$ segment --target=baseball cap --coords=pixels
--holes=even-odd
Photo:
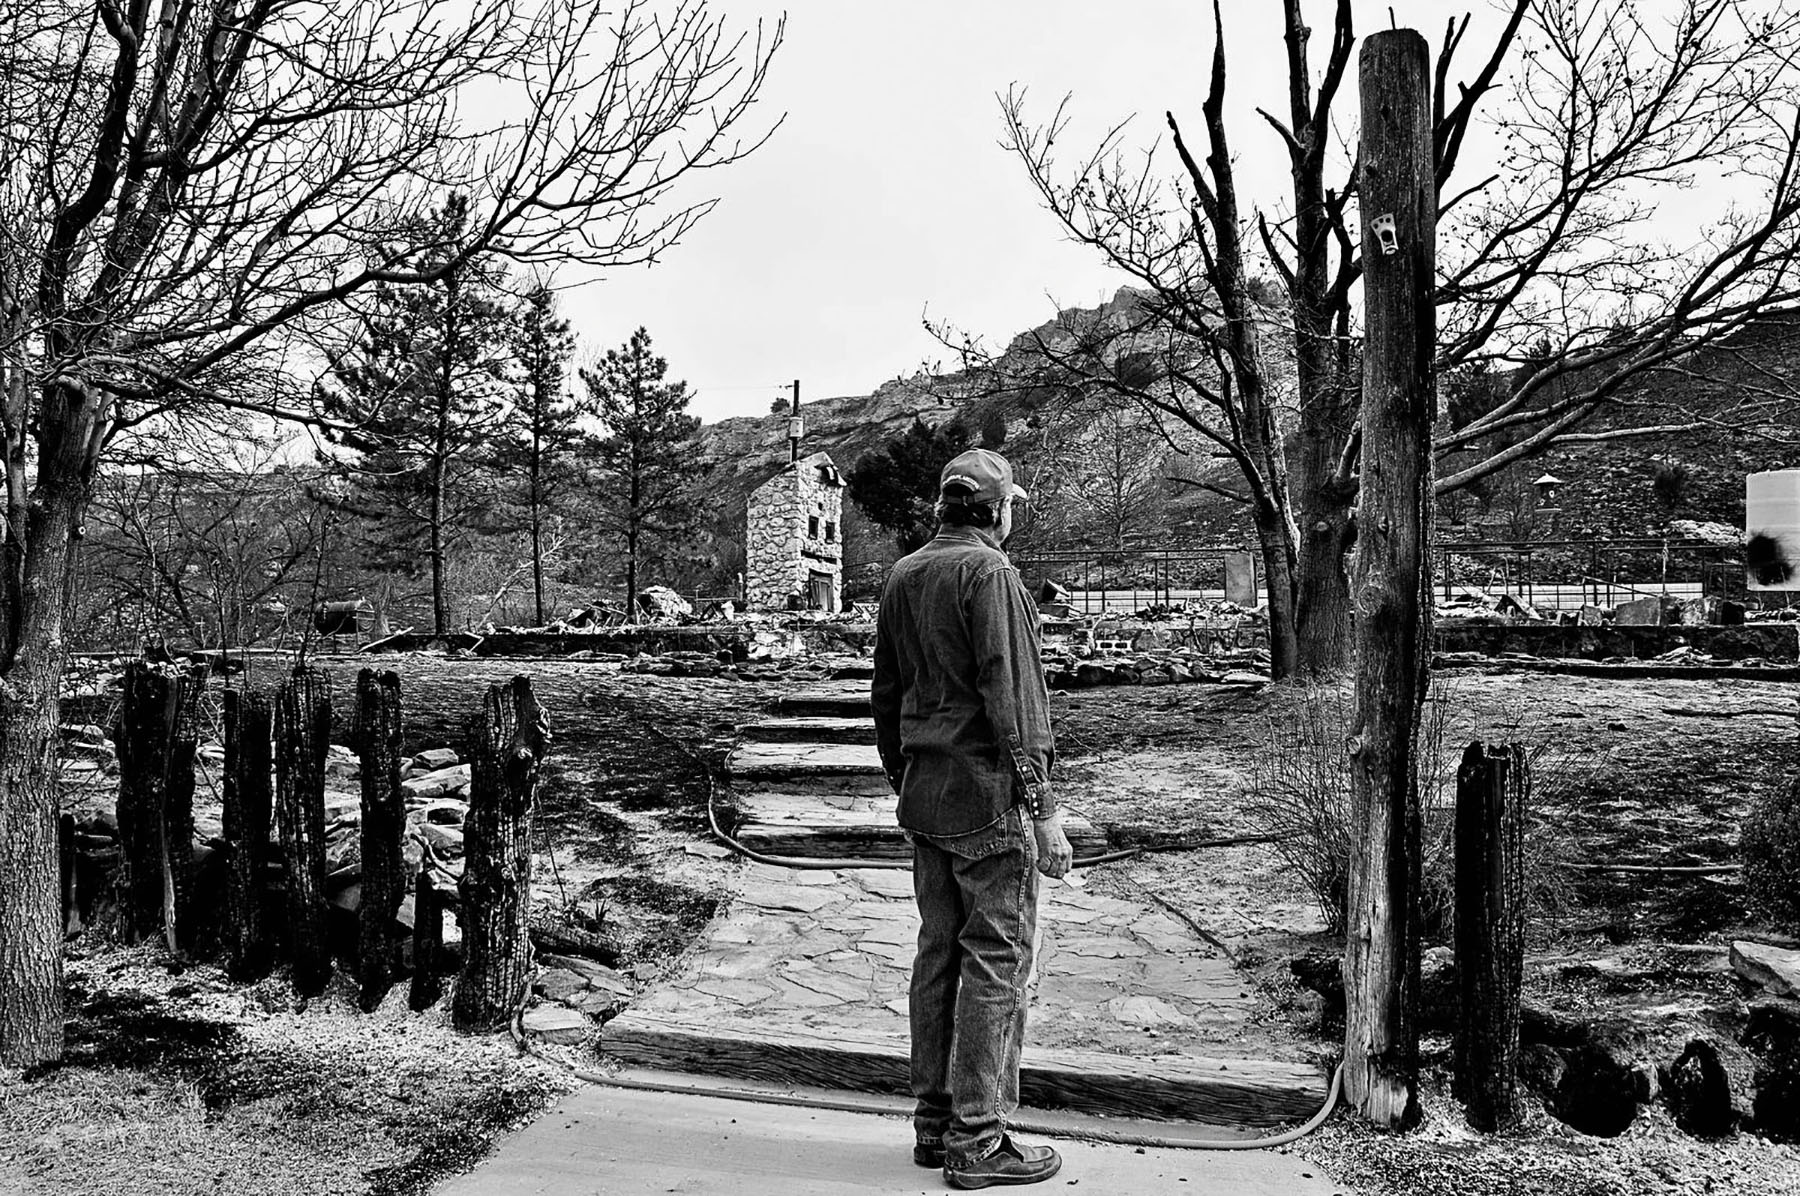
[[[999,502],[1005,497],[1028,498],[1027,492],[1014,483],[1012,467],[1002,456],[989,450],[977,448],[969,450],[957,456],[945,466],[940,479],[940,497],[942,501],[962,505]]]

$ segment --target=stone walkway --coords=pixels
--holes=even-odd
[[[906,985],[918,926],[908,870],[870,867],[809,869],[721,862],[736,871],[737,900],[678,970],[603,1028],[601,1050],[625,1064],[747,1079],[887,1092],[906,1091]],[[1182,1118],[1224,1125],[1267,1126],[1303,1119],[1323,1101],[1326,1077],[1290,1043],[1255,1023],[1255,1001],[1223,954],[1155,905],[1089,893],[1078,871],[1075,884],[1046,881],[1022,1083],[1026,1104],[1123,1115]],[[731,768],[746,820],[737,835],[761,851],[854,850],[862,860],[905,852],[872,746],[848,741],[866,737],[866,683],[852,682],[788,699],[781,718],[749,725],[753,735],[732,757]],[[1104,838],[1082,819],[1078,855],[1104,849]],[[812,739],[793,719],[814,719],[809,730],[842,739]]]

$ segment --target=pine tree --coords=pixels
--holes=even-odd
[[[685,413],[691,395],[685,382],[667,382],[668,362],[652,352],[649,333],[640,326],[623,346],[608,351],[595,369],[581,371],[594,411],[606,433],[594,446],[594,479],[600,528],[624,548],[627,609],[635,614],[643,563],[667,537],[691,528],[696,512],[696,467],[689,442],[701,421]]]
[[[568,394],[567,364],[574,351],[574,339],[567,321],[558,314],[555,293],[546,281],[537,280],[523,294],[510,346],[520,372],[517,397],[498,445],[497,468],[507,480],[510,501],[518,512],[511,528],[529,533],[536,618],[541,627],[546,621],[545,588],[546,524],[575,480],[574,457],[587,436],[579,424],[586,408]]]
[[[873,523],[893,533],[903,554],[913,552],[932,538],[937,526],[935,511],[940,474],[945,464],[971,446],[969,432],[954,418],[935,428],[917,417],[908,430],[863,456],[850,471],[846,480],[849,497]]]
[[[504,273],[491,255],[462,256],[471,219],[467,197],[453,193],[425,225],[413,231],[416,262],[433,265],[463,257],[434,284],[376,286],[364,311],[359,341],[335,365],[319,391],[324,411],[355,430],[333,432],[332,438],[355,454],[338,462],[350,473],[352,484],[345,505],[370,524],[371,566],[412,576],[428,573],[435,635],[446,635],[452,624],[447,568],[451,553],[492,505],[491,438],[503,414],[503,380],[509,361]]]

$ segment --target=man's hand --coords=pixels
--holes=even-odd
[[[1031,820],[1037,851],[1037,869],[1046,876],[1053,879],[1060,879],[1070,871],[1073,855],[1072,848],[1062,828],[1061,811],[1056,811],[1046,818]]]

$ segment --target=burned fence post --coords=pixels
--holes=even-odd
[[[197,739],[197,702],[205,680],[170,666],[135,660],[126,667],[119,719],[114,731],[121,773],[117,807],[122,863],[121,907],[127,934],[140,939],[162,929],[172,951],[192,939],[187,924],[192,891],[194,755]]]
[[[360,761],[361,809],[361,901],[358,913],[358,974],[361,1006],[366,1012],[377,1008],[393,982],[399,947],[395,921],[405,894],[407,878],[401,843],[405,827],[405,800],[401,785],[402,707],[400,681],[396,672],[362,669],[358,677],[353,739]]]
[[[421,868],[416,881],[412,945],[413,971],[409,993],[409,1007],[417,1013],[434,1005],[442,994],[440,977],[443,925],[443,901],[426,870]]]
[[[1521,746],[1469,744],[1458,771],[1455,817],[1455,951],[1461,1015],[1454,1049],[1454,1089],[1472,1127],[1487,1133],[1509,1126],[1520,1114],[1516,1066],[1519,1047],[1524,924],[1523,843],[1524,808],[1529,792],[1528,766]]]
[[[299,666],[278,691],[276,738],[277,814],[286,871],[287,914],[296,992],[305,997],[321,993],[330,977],[331,965],[326,937],[324,783],[331,717],[330,681],[323,673]]]
[[[529,977],[530,833],[539,770],[549,739],[548,724],[526,677],[520,675],[507,684],[489,687],[482,714],[470,723],[469,740],[472,779],[464,845],[464,873],[459,885],[464,960],[453,998],[453,1023],[462,1028],[491,1028],[505,1023],[522,1000]]]
[[[273,964],[270,930],[265,913],[272,816],[272,710],[267,696],[227,689],[223,704],[225,754],[222,802],[222,833],[227,845],[228,874],[226,889],[224,941],[228,974],[237,981],[254,981],[266,975]]]

